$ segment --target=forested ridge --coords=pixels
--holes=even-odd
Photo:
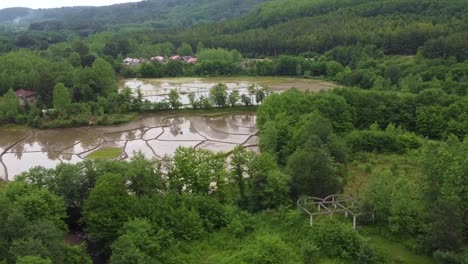
[[[261,154],[238,147],[230,153],[218,153],[192,148],[179,148],[173,157],[161,160],[147,160],[140,154],[128,161],[88,160],[74,165],[62,164],[53,169],[37,167],[16,177],[14,182],[0,182],[0,263],[44,264],[49,263],[271,263],[427,263],[468,264],[468,140],[468,2],[461,0],[436,1],[432,0],[285,0],[255,1],[156,0],[97,8],[83,7],[45,10],[12,9],[0,11],[0,125],[46,129],[124,123],[143,113],[202,109],[207,112],[238,108],[256,111]],[[293,89],[276,94],[267,87],[250,86],[245,94],[229,93],[226,84],[219,83],[205,96],[188,95],[190,103],[182,105],[180,93],[173,89],[161,103],[144,100],[141,92],[119,87],[119,81],[126,78],[219,77],[225,76],[279,76],[328,80],[341,88],[315,93]],[[318,217],[311,227],[306,215],[296,209],[297,198],[308,196],[323,197],[336,193],[350,195],[363,204],[362,210],[375,212],[375,220],[360,218],[357,230],[353,230],[350,220],[340,215]],[[21,102],[14,92],[28,89],[38,95],[33,104]],[[196,64],[168,58],[176,55],[197,57]],[[133,65],[124,64],[125,58],[137,58],[139,62]],[[17,17],[25,17],[24,24],[11,24]],[[164,56],[165,62],[150,60],[155,56]]]

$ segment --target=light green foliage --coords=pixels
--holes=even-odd
[[[233,50],[229,51],[224,49],[218,48],[220,49],[202,49],[200,52],[199,50],[197,55],[199,62],[210,61],[215,62],[219,61],[220,62],[229,62],[227,63],[239,62],[242,60],[242,56],[237,50]]]
[[[116,90],[115,74],[111,64],[106,61],[102,59],[97,59],[92,66],[92,70],[96,77],[96,86],[98,89],[98,94],[103,96],[107,96],[112,93],[117,91]]]
[[[114,159],[118,157],[122,154],[122,149],[117,147],[107,147],[105,148],[101,148],[93,152],[86,157],[86,158],[91,159]]]
[[[344,67],[338,62],[334,61],[329,61],[326,66],[327,74],[329,76],[333,78],[339,73],[343,71]]]
[[[121,235],[119,237],[112,245],[112,256],[109,263],[116,264],[125,264],[129,263],[140,264],[146,264],[159,263],[159,260],[162,254],[162,244],[164,244],[164,235],[165,231],[163,229],[155,230],[147,220],[143,219],[134,219],[124,224],[124,225],[120,231]]]
[[[52,264],[52,261],[49,259],[45,259],[40,257],[34,256],[24,256],[26,257],[21,257],[16,260],[16,264]]]
[[[132,208],[132,200],[125,186],[125,177],[115,174],[104,174],[97,181],[95,188],[90,192],[89,197],[85,202],[83,210],[83,220],[86,226],[86,231],[92,241],[98,241],[104,244],[102,250],[108,250],[112,242],[118,237],[117,233],[127,219]]]
[[[194,109],[196,109],[200,107],[200,103],[198,99],[197,101],[196,94],[194,92],[190,92],[188,93],[188,97],[191,107]]]
[[[77,264],[91,264],[93,263],[91,257],[88,255],[84,244],[80,244],[82,245],[75,245],[73,246],[67,245],[64,251],[65,259],[64,263]]]
[[[238,186],[241,201],[246,200],[246,188],[249,186],[246,186],[246,182],[252,179],[246,179],[247,174],[255,157],[254,153],[246,150],[243,146],[238,146],[232,151],[231,161],[230,166],[231,164],[231,174]]]
[[[297,255],[295,255],[293,249],[284,242],[279,236],[273,235],[268,235],[259,235],[251,244],[244,248],[240,251],[236,253],[228,259],[220,262],[221,263],[245,263],[260,264],[264,263],[277,264],[288,264],[297,263]]]
[[[227,103],[228,98],[227,87],[225,84],[219,83],[221,84],[219,84],[215,86],[210,89],[210,100],[212,101],[213,105],[220,107],[225,107]]]
[[[20,106],[19,104],[19,100],[15,93],[12,89],[9,89],[7,93],[3,97],[0,97],[0,122],[5,121],[13,121],[16,117],[18,115]]]
[[[384,153],[393,153],[391,152],[399,153],[418,148],[422,145],[422,139],[416,135],[405,131],[401,128],[395,128],[394,124],[389,124],[386,130],[380,130],[379,128],[367,130],[356,130],[350,133],[346,138],[346,140],[351,149],[356,152],[361,151]]]
[[[268,209],[273,209],[290,204],[289,194],[290,192],[290,180],[288,176],[280,170],[273,156],[266,154],[262,154],[255,157],[255,158],[249,165],[248,171],[250,192],[249,197],[249,209],[255,212]]]
[[[160,43],[154,46],[155,53],[156,55],[165,56],[172,56],[175,50],[175,46],[170,42],[163,42],[165,43]]]
[[[229,94],[228,98],[229,104],[231,106],[236,106],[240,99],[240,94],[238,90],[234,90]]]
[[[169,96],[169,102],[170,106],[174,109],[178,109],[180,106],[181,105],[180,100],[180,96],[177,90],[173,89],[169,92],[168,98]]]
[[[151,195],[165,190],[165,182],[162,175],[161,168],[162,164],[158,161],[152,161],[145,159],[144,154],[139,153],[134,156],[128,164],[127,169],[124,173],[128,181],[128,187],[131,191],[137,195],[141,196],[146,195]]]
[[[177,149],[173,159],[173,163],[169,171],[169,183],[169,188],[175,191],[206,195],[208,194],[222,192],[225,184],[225,174],[224,157],[202,149],[185,148],[181,147]]]
[[[69,110],[70,110],[72,102],[72,99],[69,91],[67,87],[64,86],[64,84],[60,83],[54,87],[53,97],[53,101],[54,109],[63,115],[66,115]]]
[[[65,226],[63,220],[65,217],[64,208],[64,203],[62,198],[55,195],[46,190],[28,184],[23,182],[16,182],[7,185],[2,191],[2,193],[15,207],[17,212],[22,214],[27,220],[32,222],[37,221],[49,221],[59,228],[65,230]]]
[[[201,52],[201,51],[205,49],[204,44],[202,42],[198,42],[197,47],[196,45],[196,50],[197,54]]]
[[[33,51],[27,50],[21,50],[2,55],[0,59],[3,63],[0,67],[0,95],[3,95],[8,89],[13,88],[16,90],[21,89],[34,89],[39,84],[38,82],[42,74],[50,69],[51,63]]]
[[[311,235],[311,239],[324,255],[333,258],[337,258],[355,263],[385,263],[385,259],[378,255],[356,231],[352,229],[351,224],[346,224],[336,220],[321,218],[316,221],[308,233]]]
[[[468,148],[467,142],[461,142],[454,136],[450,136],[447,141],[437,145],[433,143],[425,147],[421,161],[424,175],[421,181],[423,196],[428,207],[436,205],[437,207],[431,214],[432,221],[431,232],[428,239],[434,248],[449,250],[455,250],[460,249],[463,239],[461,234],[466,231],[468,227],[468,223],[466,215],[468,214],[468,202],[467,189],[468,184],[466,174],[468,164],[467,155],[466,155]]]
[[[25,182],[20,177],[17,182],[9,183],[0,191],[0,242],[0,260],[8,260],[12,263],[15,261],[25,261],[25,263],[42,263],[47,260],[50,264],[50,260],[54,263],[90,263],[90,259],[85,253],[84,248],[73,248],[73,254],[71,254],[72,247],[65,245],[64,240],[66,227],[65,222],[65,208],[62,198],[55,195],[44,189]],[[81,261],[75,261],[78,257]],[[44,260],[37,259],[42,257]]]
[[[177,52],[179,55],[186,56],[192,55],[193,51],[192,46],[189,44],[185,42],[183,42],[179,48],[178,47]]]

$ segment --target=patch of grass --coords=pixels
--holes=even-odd
[[[349,163],[348,170],[344,192],[345,193],[358,199],[362,195],[362,191],[366,189],[369,177],[383,172],[387,170],[395,170],[396,173],[408,175],[408,177],[417,177],[421,173],[419,168],[415,159],[415,153],[408,153],[400,155],[398,154],[386,154],[364,153],[359,153],[360,158]]]
[[[7,125],[3,125],[1,128],[11,132],[24,132],[28,130],[29,128],[27,126],[15,124],[5,124]]]
[[[100,125],[116,125],[130,122],[137,118],[140,114],[135,112],[129,112],[131,113],[119,114],[111,114],[100,117],[97,123]]]
[[[86,158],[91,159],[114,159],[120,156],[122,152],[122,150],[121,148],[113,147],[105,147],[107,148],[102,148],[95,151],[88,155]]]
[[[377,248],[383,252],[392,259],[393,263],[400,263],[423,264],[436,264],[435,260],[427,256],[417,255],[410,251],[404,248],[402,244],[388,240],[382,237],[375,235],[365,235],[365,237],[369,239],[369,243]]]

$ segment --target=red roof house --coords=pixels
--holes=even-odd
[[[36,99],[36,93],[32,91],[28,90],[20,89],[15,92],[17,97],[19,98],[20,102],[21,105],[25,105],[26,103],[28,104],[35,103]]]

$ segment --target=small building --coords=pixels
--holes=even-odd
[[[182,60],[181,56],[177,55],[175,55],[169,58],[174,61]]]
[[[193,64],[197,63],[197,58],[192,58],[194,57],[190,58],[191,59],[187,60],[187,63],[189,63]]]
[[[138,65],[144,62],[145,61],[144,59],[134,58],[125,58],[127,59],[123,59],[125,60],[123,61],[126,66]]]
[[[35,92],[28,90],[21,89],[16,91],[16,95],[19,99],[20,101],[20,105],[33,104],[36,102],[37,97]]]
[[[160,62],[161,63],[165,61],[165,58],[161,56],[154,56],[156,57],[152,57],[151,60],[152,61],[156,62]]]

